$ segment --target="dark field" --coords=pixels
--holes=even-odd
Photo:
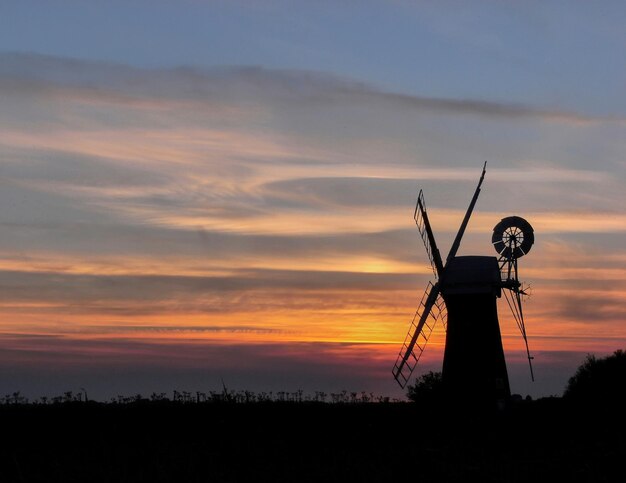
[[[519,403],[505,411],[479,416],[469,410],[465,416],[459,408],[421,407],[414,403],[359,403],[349,404],[272,402],[250,403],[173,403],[165,401],[112,404],[73,402],[49,405],[1,405],[0,412],[2,427],[0,481],[128,482],[149,481],[263,482],[432,481],[527,482],[550,481],[624,482],[626,463],[625,424],[621,408],[606,409],[569,406],[557,398]]]

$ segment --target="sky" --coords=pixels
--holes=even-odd
[[[247,389],[257,391],[363,391],[403,398],[390,372],[416,307],[433,273],[412,217],[418,191],[422,188],[439,248],[446,255],[486,162],[488,174],[458,255],[496,255],[490,243],[492,229],[504,216],[521,215],[535,227],[535,246],[520,262],[520,279],[531,287],[524,309],[536,380],[531,383],[522,339],[503,299],[498,306],[512,392],[535,397],[559,395],[588,352],[602,357],[626,346],[626,29],[626,5],[622,2],[591,2],[247,1],[0,1],[0,9],[0,395],[18,391],[30,398],[86,389],[93,398],[177,390]],[[415,374],[441,369],[445,331],[437,326]]]

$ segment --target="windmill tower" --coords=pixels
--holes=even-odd
[[[437,247],[426,209],[422,190],[418,196],[414,217],[434,272],[435,282],[429,282],[414,317],[393,369],[393,375],[403,389],[406,385],[423,352],[436,323],[441,320],[447,330],[442,373],[443,384],[448,398],[469,398],[478,403],[503,402],[511,396],[497,312],[497,300],[503,293],[525,342],[531,375],[534,380],[522,309],[522,296],[526,294],[518,278],[518,259],[529,252],[534,242],[534,233],[530,224],[522,218],[513,216],[502,219],[493,230],[492,243],[499,257],[481,256],[456,256],[459,247],[479,194],[486,170],[486,162],[479,182],[449,253],[444,263]]]

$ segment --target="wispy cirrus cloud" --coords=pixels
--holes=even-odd
[[[404,109],[456,115],[460,114],[511,119],[530,117],[550,121],[577,124],[618,121],[624,123],[624,118],[596,117],[578,113],[527,106],[518,104],[469,99],[453,99],[424,97],[384,91],[368,84],[317,72],[266,69],[262,67],[224,67],[209,69],[197,69],[186,67],[158,70],[145,70],[117,64],[97,63],[31,54],[15,54],[5,53],[0,71],[0,89],[14,94],[101,103],[108,105],[121,104],[126,106],[150,109],[160,107],[193,108],[198,106],[216,108],[227,105],[223,101],[266,102],[290,102],[302,105],[382,105],[394,109]]]

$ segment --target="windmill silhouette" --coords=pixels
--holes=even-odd
[[[503,293],[524,340],[532,379],[534,379],[522,308],[522,296],[527,294],[518,278],[518,259],[529,252],[534,242],[534,231],[530,224],[521,217],[513,216],[502,219],[493,230],[492,243],[499,257],[481,256],[456,256],[464,233],[479,195],[486,171],[486,161],[478,185],[444,264],[437,247],[426,209],[423,194],[420,189],[414,214],[414,218],[432,266],[436,281],[428,283],[392,371],[397,382],[404,388],[420,358],[436,323],[441,320],[446,330],[446,338],[442,374],[443,386],[447,397],[454,398],[470,397],[475,401],[503,402],[511,396],[498,318],[496,301]]]

